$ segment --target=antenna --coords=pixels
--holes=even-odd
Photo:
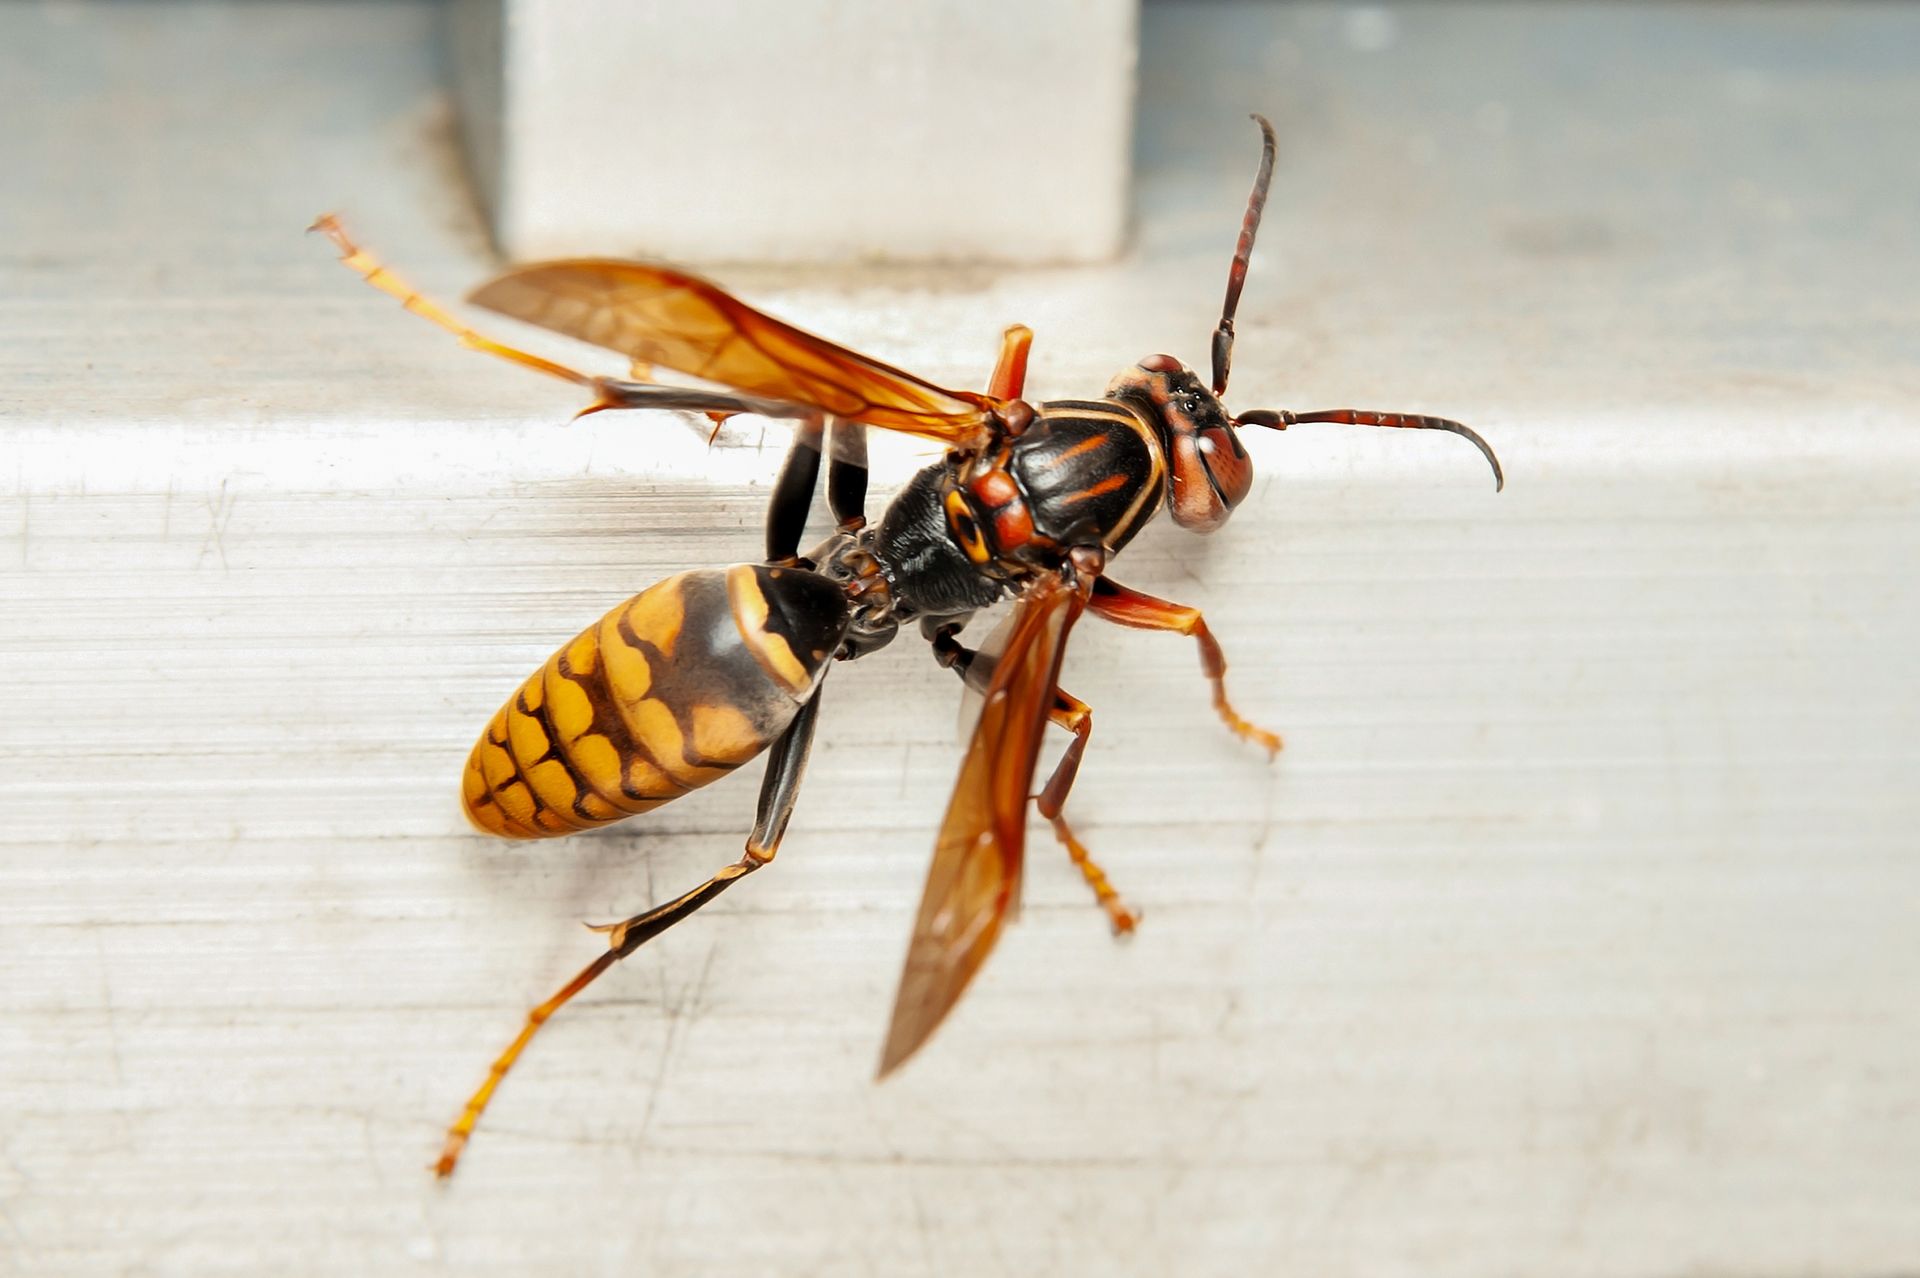
[[[1466,439],[1479,450],[1491,465],[1496,482],[1496,492],[1504,488],[1504,477],[1500,462],[1491,447],[1476,431],[1456,421],[1421,415],[1348,409],[1334,409],[1300,413],[1283,410],[1251,410],[1232,419],[1235,426],[1262,426],[1283,431],[1290,425],[1324,423],[1433,430],[1456,434]]]
[[[1251,253],[1266,200],[1277,149],[1276,135],[1271,123],[1258,113],[1249,117],[1260,127],[1263,137],[1263,152],[1243,221],[1230,271],[1221,319],[1212,339],[1212,391],[1217,395],[1224,393],[1227,388],[1234,337],[1234,317],[1247,272]]]

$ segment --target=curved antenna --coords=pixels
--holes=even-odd
[[[1234,426],[1258,425],[1283,430],[1292,425],[1324,423],[1435,430],[1459,435],[1473,444],[1491,465],[1496,481],[1496,492],[1504,489],[1504,477],[1502,467],[1491,446],[1475,431],[1459,422],[1428,416],[1347,409],[1334,409],[1300,413],[1283,410],[1255,410],[1241,414],[1234,419]]]
[[[1251,252],[1266,200],[1277,148],[1276,136],[1272,124],[1258,113],[1250,116],[1263,133],[1263,153],[1244,217],[1229,275],[1221,319],[1212,339],[1212,390],[1216,396],[1225,392],[1228,381],[1234,335],[1234,317],[1247,272]]]

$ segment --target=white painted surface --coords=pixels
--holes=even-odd
[[[909,642],[834,675],[810,782],[781,862],[627,965],[548,1031],[501,1095],[455,1184],[429,1183],[439,1130],[524,1010],[592,953],[575,919],[610,917],[692,883],[738,849],[754,785],[739,777],[611,836],[512,848],[467,833],[452,796],[471,735],[531,665],[605,606],[674,568],[750,556],[781,435],[705,454],[683,424],[605,416],[568,428],[566,394],[459,350],[352,281],[299,227],[330,205],[419,282],[449,296],[488,269],[458,192],[422,9],[66,6],[0,9],[0,325],[7,495],[0,507],[0,1272],[27,1274],[405,1273],[1892,1274],[1920,1264],[1920,962],[1914,566],[1920,547],[1920,267],[1913,256],[1916,15],[1904,10],[1676,9],[1148,10],[1138,250],[1106,270],[728,276],[777,312],[944,381],[977,382],[1005,321],[1036,326],[1035,390],[1078,395],[1148,350],[1200,356],[1255,151],[1250,106],[1282,123],[1282,168],[1243,311],[1235,403],[1356,403],[1457,413],[1498,442],[1513,482],[1500,498],[1461,442],[1327,429],[1254,440],[1261,477],[1247,507],[1210,542],[1158,529],[1123,558],[1124,579],[1208,608],[1245,710],[1289,734],[1273,768],[1218,730],[1183,642],[1085,625],[1068,664],[1099,725],[1073,809],[1146,925],[1116,947],[1064,860],[1036,841],[1026,914],[932,1049],[884,1088],[868,1080],[955,751],[953,682]]]
[[[774,4],[714,3],[708,0],[457,0],[448,12],[464,111],[502,251],[524,257],[628,252],[695,262],[1098,262],[1118,254],[1127,228],[1139,0],[787,0]]]

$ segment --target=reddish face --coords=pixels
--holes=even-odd
[[[1219,400],[1183,364],[1168,355],[1153,355],[1113,379],[1105,394],[1150,405],[1153,418],[1160,424],[1168,458],[1170,481],[1168,508],[1176,524],[1201,533],[1214,531],[1247,495],[1252,480],[1252,464]]]

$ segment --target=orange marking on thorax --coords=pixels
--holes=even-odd
[[[1056,455],[1054,460],[1056,464],[1088,452],[1096,450],[1103,446],[1107,441],[1103,435],[1092,435],[1078,443]]]
[[[1112,474],[1089,486],[1070,494],[1065,500],[1075,502],[1091,499],[1119,489],[1127,483],[1127,479],[1124,475]]]

